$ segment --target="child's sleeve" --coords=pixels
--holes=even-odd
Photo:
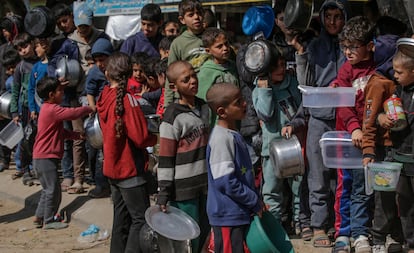
[[[23,62],[21,61],[16,67],[14,74],[13,83],[11,87],[12,95],[11,101],[10,110],[11,113],[13,118],[18,116],[18,106],[20,93],[22,77],[22,72],[21,70],[23,66],[22,65]]]
[[[237,168],[234,162],[236,158],[235,151],[235,145],[236,145],[234,137],[230,134],[220,135],[210,139],[209,146],[210,144],[210,153],[208,161],[211,174],[215,186],[209,185],[209,187],[214,187],[240,205],[254,212],[260,211],[260,203],[258,194],[239,178],[240,177],[244,176],[243,173],[252,173],[252,171],[247,171],[246,167],[242,166],[242,168]]]
[[[31,72],[28,85],[28,103],[30,112],[36,112],[35,101],[35,94],[36,80],[35,78],[36,68],[34,67]]]
[[[252,94],[253,104],[256,111],[259,119],[265,121],[269,121],[272,117],[276,109],[277,104],[271,100],[273,100],[272,95],[272,88],[263,88],[255,87]]]

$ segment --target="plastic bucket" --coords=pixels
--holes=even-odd
[[[249,249],[251,253],[294,253],[294,249],[287,234],[282,226],[273,215],[269,212],[264,212],[261,218],[254,216],[254,218],[250,225],[246,238],[246,242]]]
[[[243,17],[242,24],[242,28],[244,33],[249,36],[253,35],[259,32],[263,32],[263,33],[267,39],[273,30],[274,22],[274,17],[275,19],[274,13],[272,7],[268,5],[262,6],[254,6],[249,8]]]
[[[6,146],[10,149],[12,149],[23,139],[24,135],[23,129],[21,124],[15,124],[14,121],[10,121],[0,132],[0,144],[4,146]]]
[[[398,183],[400,172],[402,168],[402,164],[393,162],[376,162],[368,164],[368,178],[365,180],[369,180],[368,184],[370,184],[374,190],[379,191],[395,191]]]

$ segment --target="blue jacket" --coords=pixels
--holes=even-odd
[[[104,87],[104,86],[108,84],[108,82],[103,72],[95,65],[89,70],[87,77],[86,75],[85,88],[85,90],[87,95],[91,95],[97,98],[100,94]]]
[[[34,112],[39,113],[40,109],[39,105],[36,102],[36,89],[38,81],[42,79],[45,76],[47,76],[47,72],[48,64],[46,63],[42,63],[42,61],[39,61],[33,66],[29,80],[28,89],[28,104],[30,112]]]
[[[211,134],[207,148],[208,193],[207,198],[207,212],[210,224],[213,226],[236,226],[250,224],[251,219],[251,215],[259,211],[261,207],[259,195],[256,191],[254,183],[254,173],[248,150],[243,138],[238,132],[216,125]]]
[[[121,47],[120,51],[125,53],[131,56],[133,53],[138,52],[143,52],[147,53],[149,57],[160,57],[158,46],[161,39],[162,39],[162,35],[157,33],[157,37],[151,38],[146,37],[142,31],[141,31],[137,33],[136,34],[129,37],[124,41]]]

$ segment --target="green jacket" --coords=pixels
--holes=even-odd
[[[34,58],[32,59],[23,59],[16,67],[15,72],[13,78],[13,84],[11,88],[12,93],[12,97],[11,101],[10,110],[13,118],[19,115],[19,105],[23,106],[28,108],[28,85],[30,77],[32,66],[33,68],[34,63],[38,61],[38,58]]]

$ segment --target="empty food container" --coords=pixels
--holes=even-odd
[[[6,146],[10,149],[14,148],[23,138],[24,136],[23,129],[20,123],[18,125],[13,122],[14,121],[9,121],[11,122],[3,128],[0,133],[0,143],[1,145]]]
[[[329,131],[323,134],[319,142],[321,149],[322,156],[324,165],[329,168],[358,169],[363,169],[362,160],[362,154],[361,150],[354,146],[352,142],[351,134],[345,131]]]
[[[351,107],[355,106],[355,101],[356,89],[352,87],[339,87],[335,88],[329,87],[316,87],[300,85],[298,87],[302,94],[302,99],[303,107],[320,108],[345,107]]]
[[[374,162],[369,164],[368,165],[368,177],[365,179],[368,180],[368,184],[371,185],[374,190],[379,191],[395,191],[399,180],[400,172],[402,168],[402,164],[393,162]]]

